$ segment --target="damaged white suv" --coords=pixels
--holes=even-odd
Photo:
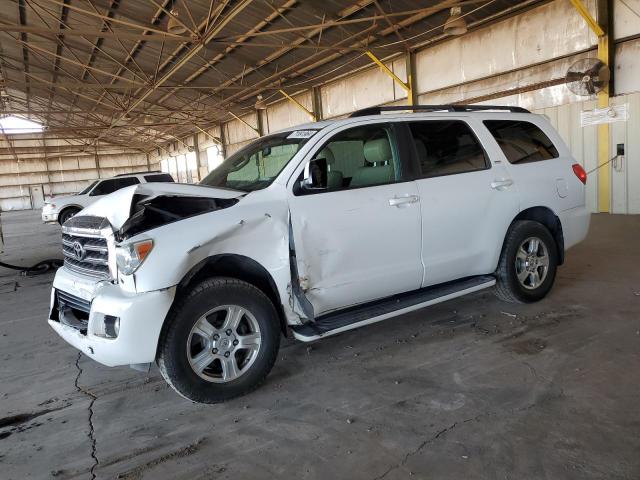
[[[493,286],[503,300],[531,303],[544,297],[551,288],[566,250],[586,237],[590,218],[585,206],[585,173],[545,118],[513,107],[415,106],[410,114],[405,107],[379,107],[359,112],[346,119],[314,123],[263,137],[230,156],[198,185],[148,183],[122,189],[92,204],[63,225],[64,267],[57,272],[53,286],[49,323],[62,338],[95,360],[108,366],[131,365],[141,369],[156,361],[164,378],[181,395],[196,402],[215,403],[246,393],[263,381],[275,362],[282,333],[303,341],[314,340]]]

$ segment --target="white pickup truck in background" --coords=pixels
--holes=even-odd
[[[57,196],[46,200],[42,210],[42,221],[45,223],[58,223],[61,225],[84,208],[101,198],[116,191],[126,187],[143,183],[160,182],[172,182],[174,181],[170,174],[158,171],[156,172],[146,172],[122,174],[111,178],[97,180],[93,182],[78,194],[72,195]]]

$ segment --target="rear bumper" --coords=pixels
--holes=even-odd
[[[168,289],[143,293],[131,293],[122,291],[120,287],[105,281],[95,282],[72,274],[62,268],[57,272],[51,297],[50,312],[48,321],[52,328],[67,342],[101,364],[113,366],[149,363],[155,361],[157,346],[162,326],[175,296],[175,287]],[[56,289],[71,295],[90,303],[88,322],[83,330],[65,324],[60,321],[60,313],[57,309]],[[117,338],[107,338],[95,334],[103,330],[102,325],[106,315],[119,318],[120,329]]]
[[[564,246],[566,250],[579,243],[585,239],[588,233],[590,222],[591,213],[584,207],[579,207],[567,210],[560,213],[559,217],[561,222],[564,241]]]

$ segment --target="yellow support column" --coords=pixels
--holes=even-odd
[[[598,169],[598,211],[606,213],[610,212],[610,174],[611,166],[607,163],[610,155],[609,148],[609,123],[599,124],[597,133],[598,141],[598,165],[605,165]],[[608,43],[608,36],[604,35],[598,39],[598,58],[607,65],[609,64]],[[597,100],[597,104],[598,108],[609,108],[609,87],[607,86],[604,90],[598,93]]]
[[[598,21],[593,17],[581,0],[569,0],[583,18],[593,32],[598,38],[598,58],[613,71],[610,61],[610,48],[608,35],[609,31],[609,0],[597,0],[598,14]],[[610,209],[610,166],[607,162],[609,161],[609,124],[598,124],[597,136],[598,144],[598,159],[597,164],[602,166],[598,169],[598,211],[608,213]],[[597,108],[609,108],[610,89],[608,85],[597,96]]]
[[[310,111],[303,105],[294,98],[281,89],[278,91],[297,107],[301,110],[304,111],[315,123],[317,120],[316,115],[312,112]]]
[[[227,112],[235,118],[235,119],[239,121],[252,130],[260,137],[261,133],[259,129],[253,126],[246,121],[230,111]]]
[[[583,17],[585,21],[593,32],[599,37],[605,36],[605,32],[598,23],[593,17],[588,10],[581,0],[569,0],[573,5],[581,16]]]
[[[408,98],[408,105],[413,105],[413,92],[412,85],[411,72],[407,70],[407,78],[410,80],[406,83],[403,81],[392,71],[376,56],[370,51],[365,51],[366,55],[375,63],[380,67],[382,71],[390,77],[397,83],[407,92]]]

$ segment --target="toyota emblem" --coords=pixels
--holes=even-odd
[[[72,246],[74,255],[74,258],[79,261],[83,260],[85,256],[85,251],[83,246],[79,241],[75,241]]]

